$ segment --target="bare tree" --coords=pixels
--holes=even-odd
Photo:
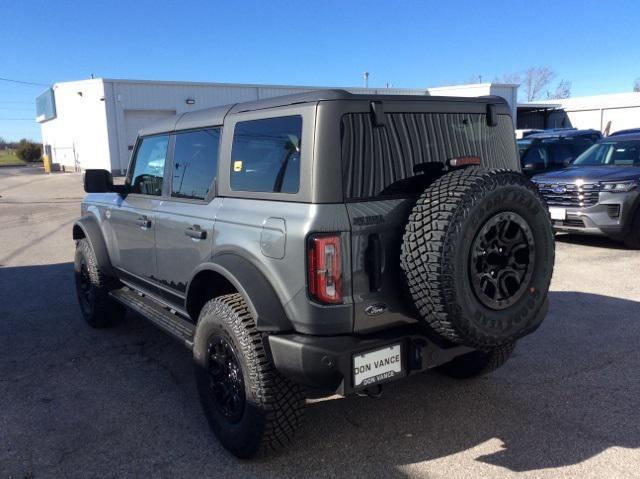
[[[514,73],[507,74],[503,74],[502,76],[496,76],[493,81],[496,83],[515,84],[520,84],[521,82],[521,73],[517,72]]]
[[[637,78],[634,82],[633,91],[636,92],[640,92],[640,78]]]
[[[523,83],[525,88],[525,92],[526,100],[529,101],[540,99],[545,90],[555,75],[555,74],[549,67],[533,67],[528,69],[524,73],[524,79]]]
[[[565,99],[570,97],[571,93],[571,82],[562,79],[557,85],[554,94],[547,93],[547,99]]]

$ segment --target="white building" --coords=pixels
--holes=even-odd
[[[109,169],[115,173],[125,173],[139,128],[164,117],[204,108],[320,89],[324,87],[232,84],[102,79],[90,79],[56,84],[37,98],[37,120],[41,125],[42,139],[45,151],[53,161],[66,169],[77,170],[93,168]],[[515,121],[516,109],[517,85],[484,83],[480,84],[426,89],[372,88],[345,88],[354,93],[469,96],[498,95],[504,97],[511,105]]]
[[[559,100],[540,101],[518,104],[518,128],[551,128],[572,127],[580,129],[594,129],[609,133],[630,128],[640,128],[640,92],[630,92],[625,93],[577,97]]]

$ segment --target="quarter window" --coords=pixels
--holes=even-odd
[[[176,134],[175,139],[171,197],[205,200],[208,195],[217,171],[218,151],[221,131],[217,128]]]
[[[138,148],[134,162],[134,166],[130,181],[132,193],[136,193],[157,196],[161,196],[166,156],[169,139],[168,135],[156,136],[143,138]]]
[[[300,115],[240,122],[235,125],[231,159],[230,184],[232,190],[241,191],[295,193],[299,190],[302,119]]]

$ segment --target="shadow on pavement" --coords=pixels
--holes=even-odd
[[[130,317],[119,327],[106,331],[93,331],[84,324],[75,303],[71,263],[38,266],[0,268],[0,377],[10,385],[0,397],[4,427],[0,431],[0,443],[10,445],[0,452],[0,467],[11,476],[31,473],[85,477],[92,475],[185,475],[252,476],[403,475],[412,464],[432,460],[488,464],[519,472],[576,465],[612,447],[640,448],[640,421],[637,414],[640,403],[639,302],[578,292],[551,292],[551,312],[539,331],[521,341],[513,358],[500,370],[482,379],[458,382],[429,372],[387,386],[380,400],[355,397],[314,403],[308,407],[306,424],[291,447],[276,456],[252,462],[239,462],[227,454],[210,435],[195,392],[189,351],[137,317]]]
[[[605,236],[573,234],[559,234],[555,236],[555,241],[561,243],[571,244],[585,246],[598,247],[612,249],[633,251],[632,249],[627,247],[623,242],[614,240]]]

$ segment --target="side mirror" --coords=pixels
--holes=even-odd
[[[84,175],[84,190],[88,193],[100,193],[115,192],[121,194],[125,194],[128,189],[128,185],[114,185],[112,176],[109,171],[100,169],[86,169]]]
[[[95,169],[86,169],[84,176],[84,190],[88,193],[104,193],[113,191],[113,181],[111,173],[107,170]]]
[[[574,158],[566,158],[563,162],[563,166],[566,167],[570,166],[573,162],[576,159]]]
[[[544,165],[540,163],[528,163],[523,166],[523,170],[526,171],[535,171],[544,169]]]

